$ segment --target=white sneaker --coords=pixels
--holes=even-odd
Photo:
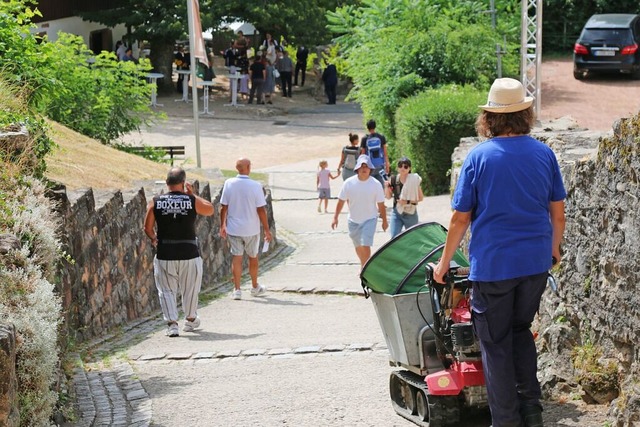
[[[197,317],[192,321],[186,320],[183,329],[184,332],[192,332],[200,326],[201,322],[199,317]]]
[[[241,290],[239,289],[237,289],[232,292],[231,296],[233,300],[240,300],[242,296]]]
[[[169,325],[166,332],[166,335],[170,337],[178,337],[179,335],[179,328],[177,323],[173,323]]]
[[[266,292],[266,288],[263,286],[259,284],[258,283],[257,287],[251,289],[251,296],[254,297],[261,296],[265,294]]]

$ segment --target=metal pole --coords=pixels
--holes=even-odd
[[[490,0],[491,17],[492,27],[494,29],[496,29],[497,24],[496,23],[496,16],[497,12],[495,6],[495,0]]]
[[[193,0],[187,0],[188,28],[189,26],[189,44],[190,64],[192,87],[193,111],[195,135],[197,167],[201,169],[200,137],[199,130],[198,92],[197,90],[196,61],[194,56],[195,44],[195,31],[193,3]]]

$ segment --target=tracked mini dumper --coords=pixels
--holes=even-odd
[[[371,297],[390,353],[390,365],[402,369],[391,373],[389,383],[392,405],[398,414],[420,426],[435,427],[458,424],[464,410],[479,410],[485,414],[489,411],[479,344],[472,330],[470,300],[471,283],[467,279],[469,262],[459,250],[456,254],[444,286],[433,281],[433,264],[440,258],[446,237],[446,229],[436,222],[416,225],[393,239],[380,248],[365,265],[361,273],[362,284],[366,295]]]

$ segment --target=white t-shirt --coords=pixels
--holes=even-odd
[[[257,208],[265,206],[266,202],[262,186],[260,183],[251,179],[246,175],[238,175],[237,177],[228,179],[224,184],[220,204],[227,206],[227,214],[226,225],[228,234],[234,236],[253,236],[260,233],[260,221],[257,212]]]
[[[378,203],[384,202],[385,198],[382,186],[376,179],[370,177],[365,181],[361,181],[357,175],[349,178],[344,182],[338,197],[341,200],[347,201],[349,208],[349,220],[359,224],[378,216]]]

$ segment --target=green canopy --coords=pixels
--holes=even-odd
[[[417,292],[425,283],[425,270],[424,266],[428,263],[437,263],[441,255],[448,230],[439,223],[431,222],[418,224],[395,237],[380,248],[374,253],[365,265],[360,275],[363,288],[368,288],[376,292],[392,295]],[[458,249],[453,260],[463,267],[468,267],[469,263],[462,251]]]

